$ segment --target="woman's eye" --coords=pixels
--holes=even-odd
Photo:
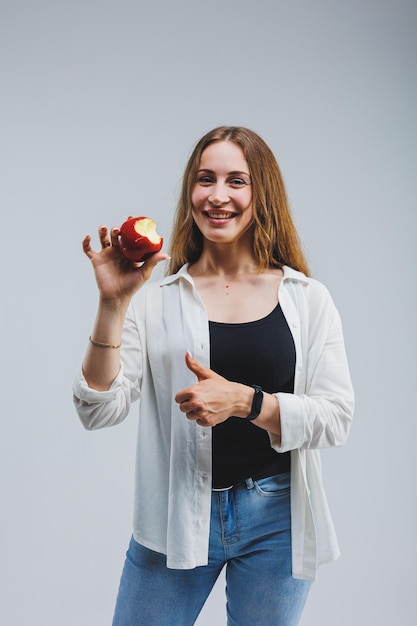
[[[197,180],[198,183],[202,185],[208,185],[213,183],[213,179],[209,176],[200,176]]]
[[[229,181],[229,184],[234,187],[240,187],[249,184],[248,182],[243,179],[239,178],[234,178]]]

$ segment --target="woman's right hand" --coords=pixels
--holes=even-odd
[[[101,299],[108,303],[128,303],[134,294],[149,278],[153,270],[158,263],[169,258],[167,254],[159,252],[148,257],[144,263],[140,264],[129,261],[123,254],[119,247],[118,239],[120,228],[114,226],[109,233],[107,226],[100,226],[98,231],[101,248],[99,252],[92,248],[90,234],[83,239],[83,251],[90,260],[92,264]]]
[[[167,254],[160,252],[149,256],[143,264],[133,263],[126,258],[120,250],[118,238],[120,229],[114,226],[109,233],[107,226],[100,226],[99,231],[99,238],[102,250],[98,252],[91,247],[91,238],[88,234],[83,241],[83,250],[92,263],[98,288],[100,293],[100,299],[96,319],[83,364],[83,370],[85,378],[89,386],[97,390],[102,391],[109,389],[120,369],[120,353],[118,349],[111,348],[120,347],[124,317],[130,301],[135,292],[147,281],[157,263],[168,258]]]

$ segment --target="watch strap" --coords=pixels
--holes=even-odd
[[[251,410],[249,414],[245,419],[252,420],[256,419],[259,415],[261,411],[263,400],[263,392],[261,387],[257,385],[250,385],[254,390],[254,394],[252,402]]]

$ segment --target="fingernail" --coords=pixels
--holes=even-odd
[[[187,353],[189,357],[193,359],[193,356],[191,352],[189,351],[191,350],[187,350]]]

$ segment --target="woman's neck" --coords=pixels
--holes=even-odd
[[[252,251],[244,250],[240,247],[236,249],[231,248],[227,249],[216,247],[206,246],[198,260],[190,266],[189,270],[191,275],[196,276],[217,276],[231,279],[243,274],[253,274],[258,273],[258,267]]]

